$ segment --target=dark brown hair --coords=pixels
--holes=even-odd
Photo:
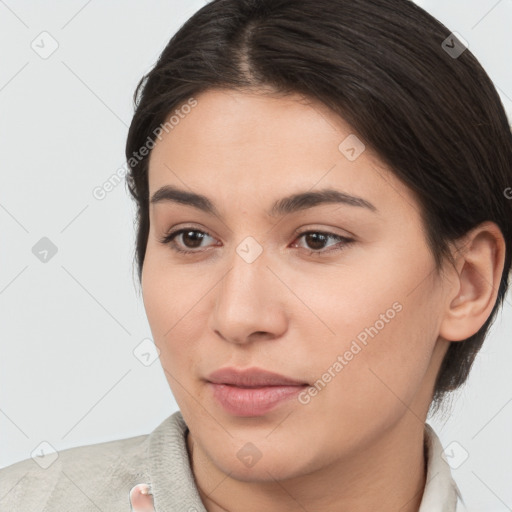
[[[356,133],[418,198],[425,234],[439,273],[445,260],[453,262],[450,244],[484,221],[493,221],[500,227],[506,242],[505,262],[496,303],[491,314],[479,331],[465,341],[451,343],[437,377],[433,399],[437,405],[445,394],[463,384],[507,291],[512,251],[512,201],[505,192],[512,184],[512,134],[503,105],[489,77],[469,49],[456,56],[449,48],[463,50],[448,28],[410,0],[213,0],[195,13],[170,40],[152,70],[140,80],[134,95],[135,113],[127,136],[126,155],[129,169],[127,184],[137,206],[135,255],[140,283],[149,230],[148,155],[140,157],[140,148],[153,146],[159,127],[180,107],[202,92],[215,88],[301,94],[321,101],[348,122]]]

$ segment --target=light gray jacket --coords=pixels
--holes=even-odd
[[[150,434],[62,450],[55,461],[46,470],[30,458],[0,469],[0,512],[128,512],[132,509],[129,495],[133,487],[142,483],[150,484],[156,512],[206,512],[199,495],[190,466],[186,445],[187,426],[179,410],[168,417]],[[428,456],[426,484],[419,512],[457,512],[465,509],[462,505],[459,490],[451,474],[450,466],[442,457],[443,449],[439,439],[430,425],[425,423]]]

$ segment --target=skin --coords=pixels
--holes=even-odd
[[[417,512],[425,484],[423,445],[424,424],[433,393],[435,378],[450,341],[461,341],[477,331],[493,310],[504,259],[504,240],[498,228],[490,222],[478,226],[454,249],[457,263],[438,275],[424,236],[417,199],[367,148],[352,162],[337,147],[353,131],[342,119],[318,102],[293,95],[282,97],[228,90],[209,90],[196,97],[199,104],[156,144],[150,156],[149,177],[150,198],[161,186],[170,185],[205,195],[217,206],[221,218],[173,201],[150,204],[150,230],[142,276],[143,301],[165,375],[188,427],[187,446],[196,482],[207,511],[291,511],[295,510]],[[350,348],[357,335],[374,324],[396,302],[402,307],[306,405],[290,399],[262,416],[245,418],[230,415],[213,399],[204,379],[213,371],[225,366],[259,367],[313,384]],[[338,203],[323,204],[274,219],[264,213],[276,200],[291,193],[331,187],[371,201],[377,212]],[[207,233],[202,241],[183,235],[173,239],[177,247],[197,252],[183,255],[159,241],[168,231],[185,227]],[[248,264],[235,250],[250,235],[264,250],[254,262]],[[346,236],[355,240],[340,251],[332,250],[344,244],[334,237],[319,243],[295,233],[296,229]],[[242,463],[236,454],[248,441],[257,447],[262,456],[251,468]]]

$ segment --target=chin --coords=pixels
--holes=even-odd
[[[222,450],[215,453],[215,449],[218,445],[212,447],[214,451],[208,454],[218,468],[224,473],[237,480],[247,482],[275,482],[275,480],[284,480],[303,475],[311,471],[311,461],[299,461],[296,456],[301,447],[282,447],[287,451],[279,453],[269,441],[265,447],[262,442],[256,446],[249,442],[234,442],[230,446],[222,445]]]

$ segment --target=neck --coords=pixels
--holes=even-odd
[[[365,512],[372,509],[381,512],[418,512],[424,491],[426,475],[426,460],[424,450],[424,425],[413,415],[406,414],[399,423],[395,424],[376,439],[355,453],[313,473],[279,481],[274,480],[247,482],[234,479],[220,470],[194,441],[191,434],[187,432],[187,445],[193,473],[203,502],[208,512],[255,512],[263,509],[267,512],[294,512],[298,510],[321,510],[325,512]]]

